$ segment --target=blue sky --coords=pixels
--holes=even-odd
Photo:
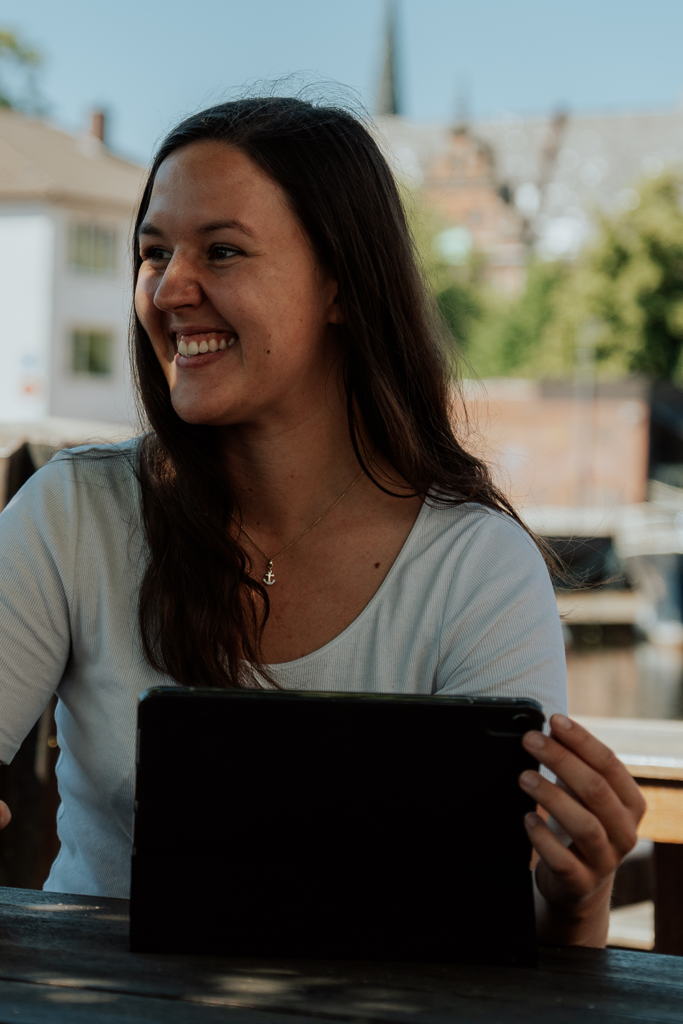
[[[184,113],[198,109],[253,80],[305,71],[354,87],[371,110],[376,98],[383,42],[384,0],[156,0],[12,0],[0,0],[0,27],[14,29],[46,55],[42,84],[55,122],[76,131],[86,123],[91,106],[103,105],[111,112],[111,145],[121,153],[145,162],[164,130]],[[683,95],[683,2],[677,0],[446,0],[399,0],[399,53],[406,115],[417,120],[444,120],[453,115],[456,93],[466,87],[474,117],[487,117],[506,109],[529,114],[549,111],[562,104],[574,111],[667,108],[680,103]]]

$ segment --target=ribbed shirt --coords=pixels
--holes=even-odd
[[[58,697],[56,716],[60,753],[56,769],[60,795],[58,830],[61,847],[44,888],[56,891],[119,897],[128,896],[134,796],[136,716],[139,693],[150,687],[175,683],[149,666],[142,653],[137,618],[139,585],[148,555],[141,524],[139,484],[135,473],[138,441],[123,445],[64,451],[33,476],[0,515],[0,760],[9,762],[55,692]],[[302,659],[269,667],[282,688],[377,693],[530,697],[542,703],[547,715],[566,710],[565,659],[559,619],[547,569],[533,540],[509,517],[474,504],[443,508],[426,501],[387,577],[359,616],[332,641]]]

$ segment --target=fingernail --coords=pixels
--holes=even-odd
[[[534,789],[539,785],[541,778],[539,774],[531,769],[522,773],[520,777],[520,782],[525,788]]]
[[[535,750],[541,750],[546,744],[546,738],[541,732],[535,731],[531,731],[525,735],[524,740],[526,746]]]
[[[551,724],[554,729],[567,730],[571,728],[573,724],[570,719],[562,714],[556,714],[551,717]]]
[[[543,822],[539,815],[533,812],[530,812],[525,815],[525,821],[526,825],[530,828],[534,828],[539,826]]]

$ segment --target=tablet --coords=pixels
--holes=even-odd
[[[520,772],[538,766],[519,741],[527,729],[543,727],[543,711],[535,700],[207,689],[168,687],[145,691],[139,703],[135,819],[131,898],[131,950],[140,952],[217,953],[239,956],[464,962],[533,965],[537,956],[529,844],[522,817],[535,806],[517,785]]]

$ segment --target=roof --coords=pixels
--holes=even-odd
[[[569,115],[559,129],[559,136],[554,140],[557,153],[548,177],[541,165],[559,123],[549,118],[525,118],[511,114],[499,120],[474,123],[468,128],[472,136],[487,143],[494,153],[498,184],[507,185],[533,223],[535,234],[546,243],[551,256],[575,251],[590,232],[590,222],[596,209],[611,210],[627,208],[639,201],[634,191],[640,178],[659,176],[665,167],[683,169],[683,108],[664,111],[582,115]],[[398,117],[378,118],[378,128],[388,143],[388,153],[395,167],[418,189],[432,160],[447,149],[453,128],[447,124],[417,124]]]
[[[132,211],[141,191],[144,169],[113,154],[93,135],[75,136],[59,130],[41,120],[30,118],[13,111],[0,109],[0,201],[44,201],[62,204],[74,204],[118,209],[128,213]]]

